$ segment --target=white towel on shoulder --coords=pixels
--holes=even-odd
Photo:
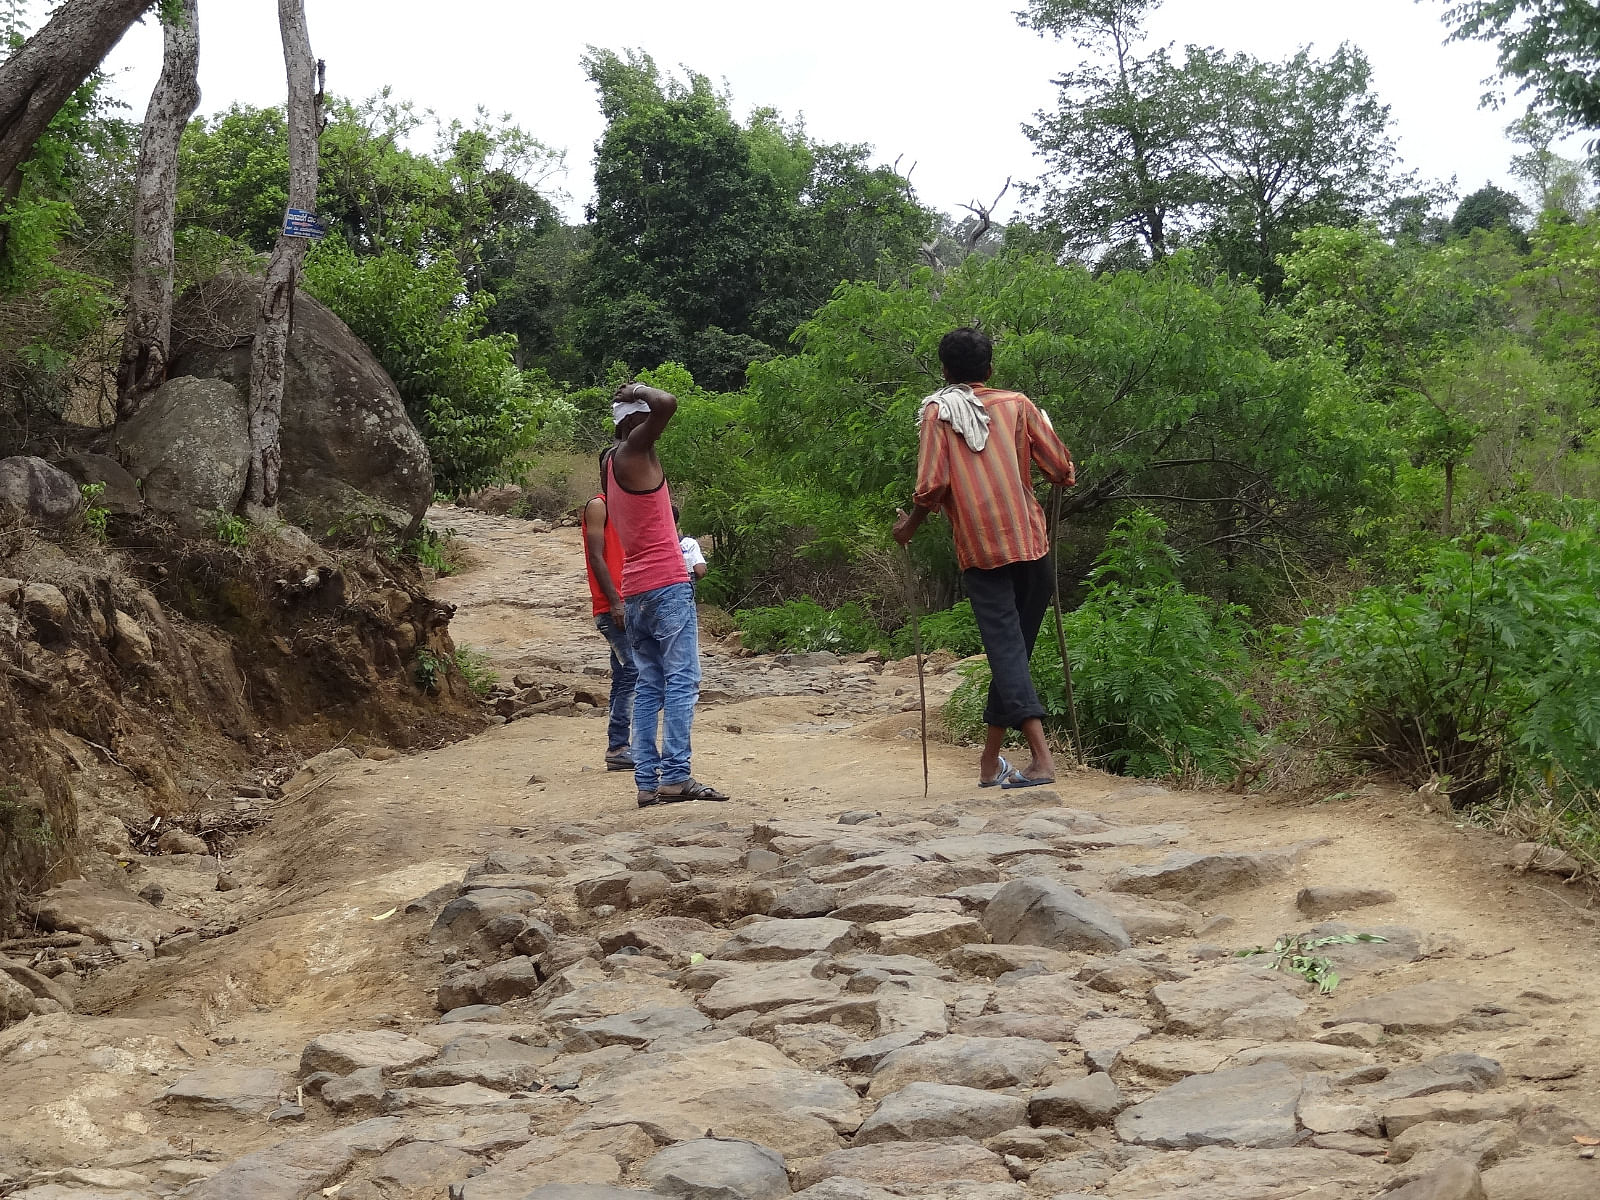
[[[923,400],[918,410],[918,422],[919,428],[928,405],[936,404],[939,410],[938,419],[945,421],[960,435],[974,452],[982,452],[987,444],[991,419],[984,405],[976,396],[971,386],[966,384],[947,385]]]

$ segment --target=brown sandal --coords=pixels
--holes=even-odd
[[[657,803],[667,803],[689,801],[726,802],[730,797],[714,788],[700,782],[691,777],[674,786],[678,789],[671,792],[663,789],[657,791]]]

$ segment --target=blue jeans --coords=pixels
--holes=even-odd
[[[691,727],[701,679],[697,615],[690,583],[682,582],[627,598],[625,604],[627,633],[637,673],[632,740],[636,785],[641,792],[654,792],[661,786],[679,784],[690,777]],[[658,722],[662,744],[657,748]]]
[[[610,612],[596,614],[595,626],[606,638],[610,647],[610,662],[611,678],[609,708],[610,713],[607,747],[608,752],[627,746],[631,743],[631,722],[637,675],[625,630],[617,625]]]

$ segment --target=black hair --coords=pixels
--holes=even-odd
[[[601,450],[598,456],[599,471],[602,490],[604,489],[606,478],[606,466],[608,458],[613,452],[616,447],[612,446]]]
[[[993,343],[989,336],[977,328],[963,327],[951,331],[942,338],[939,347],[939,357],[950,383],[981,383],[987,380],[992,372]]]

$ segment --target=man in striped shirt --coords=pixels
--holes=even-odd
[[[1031,467],[1036,463],[1051,482],[1070,487],[1076,480],[1072,457],[1043,412],[1024,394],[985,386],[992,372],[992,342],[982,331],[966,327],[946,334],[938,350],[948,387],[924,404],[921,415],[919,464],[912,514],[900,512],[892,536],[906,546],[931,512],[942,510],[950,520],[959,564],[993,675],[984,714],[988,734],[980,762],[980,784],[1010,789],[1054,782],[1054,763],[1042,726],[1044,711],[1030,676],[1029,660],[1054,588],[1045,515],[1032,490]],[[1013,727],[1025,734],[1033,759],[1024,769],[1013,768],[1000,756],[1004,741]]]

